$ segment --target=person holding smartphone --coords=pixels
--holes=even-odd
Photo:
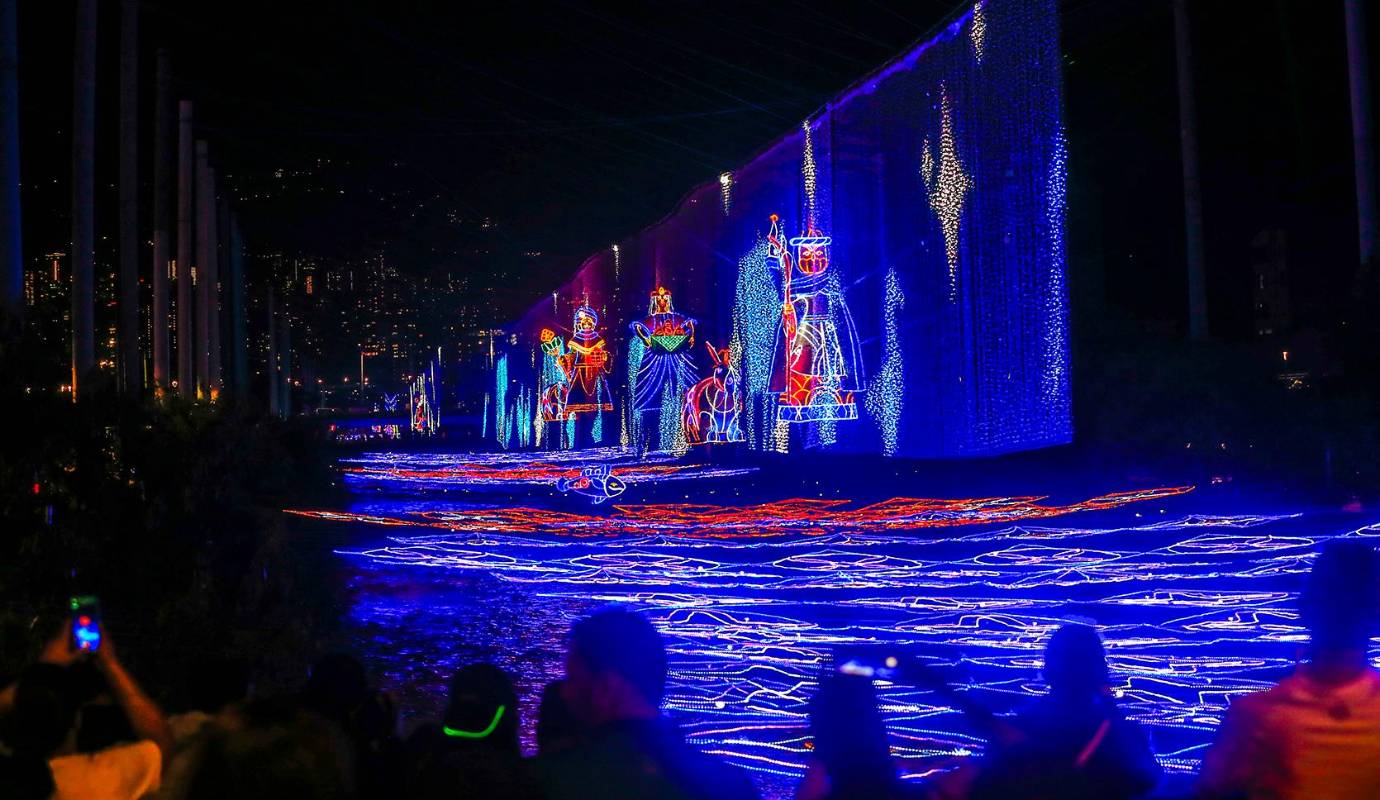
[[[159,788],[165,760],[171,749],[171,735],[163,712],[121,663],[107,630],[101,632],[98,647],[82,649],[78,641],[91,641],[91,636],[78,637],[74,621],[46,644],[37,663],[26,669],[15,683],[0,692],[0,716],[7,745],[47,759],[55,788],[54,800],[70,798],[133,800]],[[78,752],[77,743],[82,716],[73,678],[84,663],[97,669],[113,703],[124,713],[137,740],[89,752]]]

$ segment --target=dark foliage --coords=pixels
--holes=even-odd
[[[1304,367],[1281,363],[1279,348],[1258,342],[1191,342],[1134,328],[1125,322],[1084,322],[1076,356],[1075,430],[1080,445],[1111,463],[1167,466],[1200,482],[1232,477],[1259,490],[1282,489],[1306,501],[1374,497],[1380,488],[1380,435],[1374,391],[1359,365],[1315,359]],[[1296,384],[1284,376],[1297,368],[1304,377]]]
[[[249,403],[228,401],[211,406],[175,398],[127,398],[97,379],[80,402],[32,379],[53,355],[31,341],[0,343],[0,402],[8,431],[0,439],[0,591],[4,611],[0,633],[0,670],[11,671],[27,657],[26,646],[40,639],[32,628],[56,626],[70,594],[94,594],[101,597],[108,627],[140,660],[153,685],[173,685],[191,658],[217,653],[271,654],[273,659],[310,659],[312,644],[332,616],[329,595],[309,592],[300,576],[321,566],[321,548],[302,547],[279,513],[285,504],[307,502],[329,490],[329,465],[320,436],[309,428],[271,418]],[[301,664],[256,664],[259,675],[301,674]]]

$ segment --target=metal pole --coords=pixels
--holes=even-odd
[[[173,168],[172,115],[168,52],[160,49],[157,55],[156,75],[153,219],[154,228],[152,274],[152,331],[153,377],[155,390],[167,389],[170,380],[169,289],[171,172]]]
[[[76,35],[74,66],[72,220],[72,389],[74,401],[79,397],[95,366],[94,327],[94,240],[95,236],[94,185],[96,88],[97,8],[95,0],[77,0]]]
[[[246,327],[245,284],[243,266],[243,245],[237,219],[232,215],[230,221],[230,254],[229,259],[231,279],[231,344],[234,360],[233,372],[236,391],[242,395],[249,395],[248,365],[246,347]]]
[[[196,396],[203,399],[209,399],[211,390],[210,374],[209,327],[214,288],[210,279],[210,266],[213,256],[209,236],[213,204],[208,163],[208,146],[206,140],[197,140],[195,146],[195,158],[196,248],[194,272],[197,291],[197,309],[194,338],[195,342]]]
[[[1371,127],[1372,121],[1369,79],[1369,65],[1366,36],[1365,3],[1361,0],[1344,0],[1351,107],[1358,224],[1359,268],[1364,275],[1374,263],[1377,222],[1377,210],[1374,177],[1375,162]]]
[[[15,321],[21,318],[24,306],[23,294],[22,223],[21,215],[19,139],[17,0],[0,0],[0,276],[0,305]]]
[[[120,68],[119,165],[119,273],[118,309],[119,317],[119,364],[121,390],[128,394],[138,393],[142,387],[142,367],[139,343],[139,304],[138,137],[138,0],[122,0]]]
[[[233,316],[233,277],[230,261],[231,230],[229,218],[229,201],[228,192],[218,180],[216,187],[217,191],[216,218],[216,236],[217,272],[220,288],[220,306],[216,336],[218,344],[219,364],[216,372],[222,394],[228,391],[235,391],[234,380],[234,352],[228,337],[228,329]]]
[[[215,400],[222,388],[221,314],[220,250],[216,171],[208,166],[206,171],[207,181],[207,203],[201,213],[205,215],[207,259],[203,263],[206,291],[206,321],[207,377],[208,397]]]
[[[280,372],[281,380],[279,391],[280,414],[285,418],[292,414],[291,389],[292,362],[291,339],[291,320],[289,303],[285,297],[282,316],[280,323],[281,342],[279,348],[279,357],[282,367]]]
[[[194,166],[192,128],[193,107],[191,101],[179,101],[178,173],[176,275],[177,295],[177,340],[179,393],[185,398],[195,397],[195,348],[193,333],[195,315],[191,274],[193,246],[192,218],[193,208]]]
[[[277,417],[280,413],[279,389],[278,336],[274,292],[270,286],[267,296],[267,313],[268,355],[266,372],[270,414]]]
[[[1182,153],[1185,217],[1186,253],[1188,276],[1189,335],[1192,340],[1203,340],[1209,336],[1203,233],[1203,217],[1196,128],[1196,109],[1193,92],[1193,67],[1187,6],[1187,0],[1173,0],[1176,41],[1181,148]]]

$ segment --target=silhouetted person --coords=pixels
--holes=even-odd
[[[759,797],[756,789],[743,771],[692,749],[675,726],[659,710],[666,684],[666,652],[660,636],[650,623],[635,613],[611,608],[581,620],[572,627],[566,661],[564,695],[573,716],[588,729],[589,741],[573,749],[537,759],[538,773],[548,800],[572,800],[576,798],[688,798],[712,800]]]
[[[22,779],[32,780],[32,760],[46,758],[54,789],[53,800],[72,798],[138,798],[159,787],[171,740],[163,713],[125,669],[107,630],[99,650],[91,654],[76,649],[66,627],[45,646],[39,663],[28,668],[14,685],[0,692],[0,716],[6,717],[5,744],[24,758]],[[109,701],[107,708],[90,703],[92,699]],[[112,734],[124,731],[120,741]]]
[[[257,701],[224,712],[208,727],[189,751],[189,770],[164,790],[168,800],[269,800],[276,797],[297,800],[351,800],[356,794],[352,745],[338,725],[289,701]]]
[[[814,745],[807,773],[796,793],[797,800],[896,800],[923,796],[919,789],[906,786],[898,778],[895,764],[890,753],[885,726],[878,710],[875,689],[871,679],[861,676],[831,674],[823,679],[810,705],[810,730]]]
[[[509,676],[495,665],[481,663],[462,667],[450,681],[448,706],[441,726],[431,725],[420,727],[408,742],[410,795],[431,798],[484,798],[488,800],[522,800],[538,796],[529,768],[522,758],[518,736],[520,721],[517,696]]]
[[[401,768],[399,745],[397,738],[397,708],[391,696],[372,688],[363,664],[349,654],[333,653],[323,657],[314,665],[300,699],[302,706],[337,724],[353,745],[359,793],[365,797],[389,796],[393,793],[395,777]]]
[[[0,722],[0,740],[9,752],[0,758],[0,797],[25,798],[29,800],[47,800],[57,790],[47,761],[66,740],[76,721],[76,709],[67,669],[60,665],[42,662],[28,666],[21,674],[10,692],[9,709]]]
[[[302,706],[344,725],[368,702],[371,695],[367,673],[362,663],[352,656],[341,653],[332,653],[322,657],[313,665],[301,696]]]
[[[1093,798],[1112,800],[1141,796],[1156,787],[1161,771],[1141,727],[1123,717],[1112,696],[1104,648],[1095,628],[1081,624],[1065,624],[1052,635],[1045,649],[1044,675],[1050,691],[1013,721],[1011,735],[991,741],[979,771],[972,795],[978,798],[1059,798],[1066,800]]]
[[[49,800],[56,790],[51,771],[43,760],[13,755],[0,755],[0,796],[12,800]]]
[[[1376,627],[1377,598],[1380,593],[1380,560],[1370,545],[1353,539],[1330,542],[1316,560],[1299,601],[1302,618],[1310,633],[1308,660],[1271,689],[1234,699],[1222,724],[1215,744],[1206,752],[1200,777],[1200,793],[1208,797],[1291,798],[1347,798],[1380,797],[1380,673],[1367,660],[1367,647]]]
[[[236,658],[199,658],[192,662],[187,673],[187,708],[181,712],[169,716],[169,725],[172,731],[175,747],[179,747],[196,734],[216,716],[232,705],[246,700],[250,690],[250,669],[247,661]]]
[[[549,755],[571,749],[579,745],[583,739],[583,733],[579,723],[572,714],[564,696],[564,680],[555,680],[548,683],[543,689],[536,726],[536,738],[539,755]]]

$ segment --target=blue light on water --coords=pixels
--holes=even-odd
[[[1335,536],[1380,537],[1380,525],[1362,526],[1350,515],[1212,512],[1213,499],[1177,489],[1148,491],[1065,504],[1018,497],[946,501],[897,500],[871,504],[818,500],[637,505],[594,511],[557,510],[545,489],[506,473],[505,501],[488,494],[457,501],[434,487],[409,500],[377,496],[331,518],[354,525],[357,545],[341,548],[354,576],[350,625],[363,649],[415,709],[439,709],[448,672],[468,660],[494,660],[519,677],[528,742],[537,695],[545,682],[560,675],[564,637],[572,620],[606,603],[625,603],[649,615],[666,637],[671,666],[666,708],[702,746],[754,771],[770,796],[787,796],[806,759],[806,708],[818,671],[836,646],[873,645],[951,665],[952,678],[975,700],[1002,712],[1018,708],[1043,691],[1039,673],[1043,643],[1068,618],[1092,618],[1103,632],[1120,702],[1129,715],[1146,726],[1166,770],[1183,775],[1194,770],[1231,697],[1263,688],[1289,670],[1306,636],[1294,608],[1295,591],[1321,541]],[[982,751],[983,741],[939,697],[915,687],[885,682],[879,689],[894,748],[909,775],[950,768]],[[393,474],[362,475],[359,486],[407,488],[410,472],[427,473],[460,456],[391,457]],[[685,487],[692,497],[746,478],[707,471]],[[560,453],[561,469],[582,464],[579,453]],[[365,461],[378,468],[389,460],[377,453]]]

